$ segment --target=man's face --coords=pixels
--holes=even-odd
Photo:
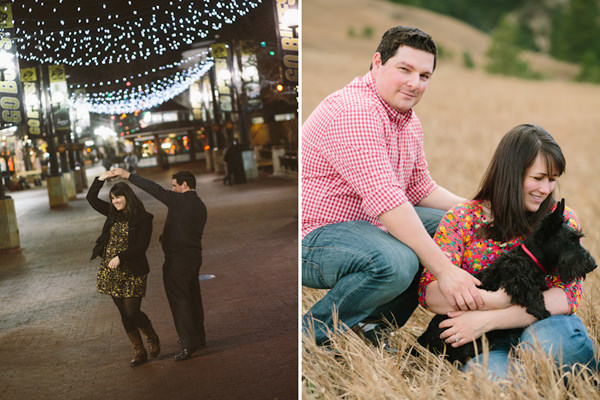
[[[406,112],[416,105],[420,100],[424,93],[433,71],[434,59],[434,55],[425,51],[406,46],[401,46],[391,58],[384,64],[381,63],[381,57],[380,53],[375,53],[372,62],[373,67],[372,72],[378,93],[389,105],[399,112]]]
[[[180,185],[178,184],[176,179],[172,179],[172,191],[179,193],[183,193],[188,190],[188,187],[187,182],[184,182]]]

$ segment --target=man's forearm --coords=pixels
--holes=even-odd
[[[462,197],[456,195],[446,189],[442,187],[437,187],[430,195],[423,199],[419,202],[418,206],[422,207],[426,207],[438,209],[446,211],[458,204],[467,200]]]
[[[390,234],[413,250],[423,265],[425,265],[435,276],[443,269],[453,266],[450,261],[446,256],[430,237],[413,207],[407,202],[379,216],[381,221]]]

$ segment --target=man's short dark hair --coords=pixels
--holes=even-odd
[[[188,171],[182,171],[175,173],[172,177],[172,179],[175,179],[178,185],[182,185],[184,181],[185,182],[186,182],[189,188],[195,190],[196,188],[196,179],[194,175],[190,172]]]
[[[432,37],[428,34],[418,28],[402,26],[398,26],[389,29],[384,33],[378,46],[376,52],[380,53],[382,65],[395,55],[399,47],[403,46],[407,46],[430,53],[434,56],[433,70],[435,70],[437,58],[437,47]]]

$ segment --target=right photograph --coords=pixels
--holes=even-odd
[[[301,277],[301,395],[303,399],[439,399],[598,398],[600,354],[599,259],[600,244],[598,194],[600,103],[600,50],[595,39],[600,32],[600,8],[596,1],[497,1],[493,7],[477,1],[372,0],[302,0],[300,273]]]

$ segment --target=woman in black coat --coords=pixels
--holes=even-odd
[[[117,182],[110,190],[110,203],[99,199],[98,195],[106,179],[114,176],[110,170],[95,178],[86,197],[92,208],[107,217],[100,236],[97,240],[91,258],[101,257],[101,263],[98,271],[97,292],[111,296],[120,313],[123,325],[135,351],[135,357],[130,361],[131,366],[137,366],[147,361],[148,357],[140,332],[144,334],[148,343],[151,357],[157,357],[160,351],[159,339],[147,315],[141,311],[141,302],[146,290],[146,281],[149,270],[149,264],[145,254],[151,238],[153,215],[146,211],[143,204],[130,187],[125,182]]]

